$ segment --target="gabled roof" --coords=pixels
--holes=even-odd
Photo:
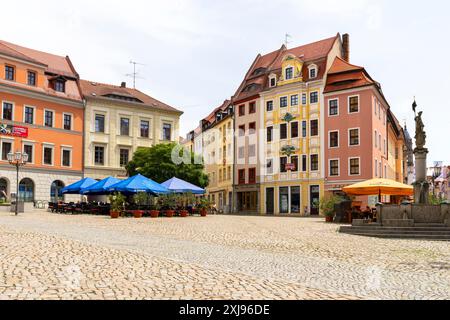
[[[221,105],[217,107],[206,117],[201,121],[207,121],[210,125],[211,124],[215,121],[216,117],[216,113],[220,111],[225,111],[227,107],[231,104],[231,101],[227,99],[221,104]]]
[[[80,86],[83,95],[87,100],[88,98],[107,99],[111,101],[125,102],[119,98],[121,97],[128,98],[135,101],[124,101],[131,104],[141,105],[152,108],[181,113],[183,112],[158,100],[136,89],[113,85],[94,82],[86,80],[80,80]]]
[[[326,59],[334,44],[340,37],[338,33],[336,36],[308,44],[289,49],[288,49],[283,45],[277,50],[264,55],[258,54],[253,63],[247,72],[241,84],[237,90],[234,96],[233,102],[237,102],[254,97],[258,96],[259,93],[268,87],[268,75],[273,72],[278,73],[282,66],[283,57],[289,54],[291,54],[305,62],[317,62],[320,70],[317,79],[322,78],[325,72]],[[244,89],[255,83],[254,90],[246,91]],[[262,68],[266,71],[255,75],[255,71]],[[304,67],[306,68],[306,63]]]

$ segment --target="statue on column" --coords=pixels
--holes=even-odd
[[[415,140],[416,148],[414,149],[415,165],[415,170],[416,180],[413,185],[414,185],[414,199],[416,204],[428,204],[429,183],[427,182],[426,173],[426,162],[428,150],[424,147],[426,142],[426,134],[424,130],[424,124],[422,120],[422,110],[416,114],[416,109],[417,105],[415,100],[412,106],[415,116],[415,122],[416,126],[415,131]]]
[[[422,111],[420,111],[415,117],[416,128],[415,135],[416,144],[416,148],[421,149],[423,148],[426,142],[426,134],[424,130],[424,125],[421,117],[422,115]]]

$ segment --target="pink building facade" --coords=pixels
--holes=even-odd
[[[389,105],[384,97],[379,84],[370,77],[364,68],[352,65],[337,57],[328,73],[327,84],[324,91],[325,111],[325,192],[341,194],[343,187],[373,178],[386,178],[395,179],[398,168],[394,154],[398,154],[389,150],[389,130],[399,133],[398,135],[392,134],[391,140],[402,139],[402,131],[390,110]],[[363,205],[373,205],[376,200],[376,196],[369,197],[365,196],[355,199],[363,202]],[[393,141],[391,145],[398,145],[397,141]],[[395,126],[396,131],[388,126]]]

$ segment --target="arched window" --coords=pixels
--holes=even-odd
[[[318,74],[318,69],[317,65],[313,64],[312,64],[308,66],[309,78],[312,79],[316,78]]]
[[[33,202],[34,200],[34,183],[31,179],[27,178],[25,178],[20,181],[19,186],[19,199],[20,201],[29,202]]]
[[[6,201],[8,196],[8,180],[4,178],[1,178],[0,181],[0,200],[2,201]]]
[[[64,201],[64,196],[62,192],[62,190],[65,186],[64,183],[58,180],[56,180],[51,184],[50,195],[51,202]]]

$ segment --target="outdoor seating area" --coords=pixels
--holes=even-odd
[[[76,214],[109,215],[113,218],[124,217],[150,217],[154,218],[164,216],[169,217],[178,216],[183,217],[197,215],[206,216],[211,207],[208,200],[202,196],[205,190],[190,183],[174,177],[161,184],[139,174],[124,180],[108,177],[99,181],[89,178],[85,178],[66,187],[62,190],[62,194],[79,194],[88,198],[92,196],[107,196],[108,201],[80,201],[76,203],[72,202],[67,203],[62,201],[49,202],[48,210],[54,213],[69,214]]]
[[[104,202],[82,202],[76,203],[72,202],[66,203],[61,201],[59,202],[48,202],[48,211],[53,213],[70,214],[79,214],[100,215],[109,216],[110,214],[111,204]],[[189,216],[199,215],[200,217],[202,208],[194,205],[187,206],[180,206],[175,208],[173,216],[184,216],[183,212],[186,211]],[[137,211],[135,204],[126,204],[123,213],[123,217],[133,217],[135,211]],[[155,211],[155,206],[151,205],[144,205],[139,208],[139,211],[142,211],[142,217],[151,217],[151,211]],[[165,216],[165,210],[158,210],[158,217],[161,217]],[[213,210],[206,209],[208,213],[213,212]]]

